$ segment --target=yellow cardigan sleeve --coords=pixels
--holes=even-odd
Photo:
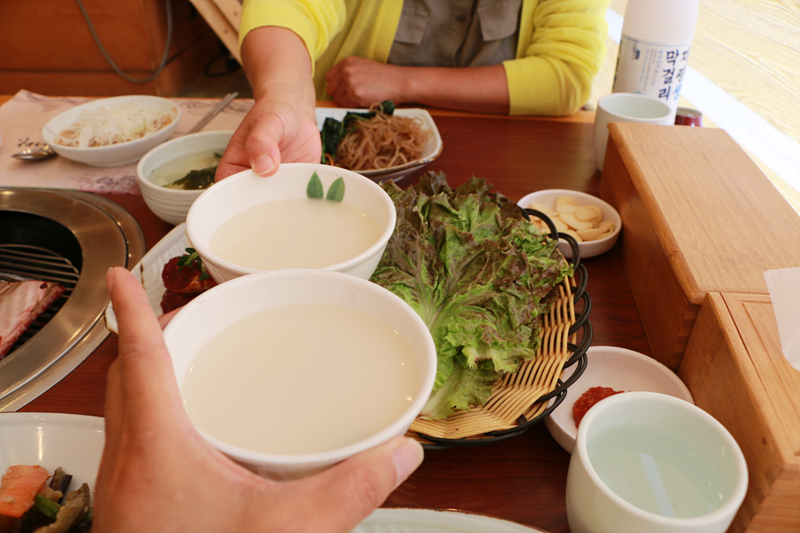
[[[345,0],[244,0],[239,31],[239,42],[240,46],[248,32],[261,26],[280,26],[291,30],[303,40],[312,59],[312,66],[322,56],[331,41],[342,28],[346,18]]]
[[[523,4],[517,58],[503,63],[508,83],[511,115],[567,115],[575,112],[589,99],[593,80],[598,71],[606,53],[607,24],[604,19],[610,0],[542,0],[536,3],[529,0]]]

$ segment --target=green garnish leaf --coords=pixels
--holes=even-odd
[[[323,186],[319,177],[315,171],[311,177],[308,183],[306,192],[308,198],[317,199],[321,199],[324,197]]]
[[[190,247],[185,249],[187,254],[180,257],[177,262],[178,270],[181,270],[184,266],[200,268],[201,274],[198,280],[202,281],[210,277],[210,275],[207,271],[197,251],[193,248]]]
[[[343,178],[339,177],[332,183],[326,195],[326,199],[338,202],[341,202],[343,199],[345,191],[345,184]]]

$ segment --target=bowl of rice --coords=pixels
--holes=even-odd
[[[136,162],[151,149],[170,138],[182,115],[179,106],[167,99],[153,96],[137,95],[100,99],[77,106],[62,113],[50,120],[42,129],[42,139],[59,155],[70,160],[92,166],[103,167],[117,166]]]

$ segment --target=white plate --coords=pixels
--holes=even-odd
[[[94,100],[67,110],[53,118],[42,129],[42,139],[61,156],[74,161],[97,167],[117,166],[135,162],[151,149],[170,138],[181,117],[181,108],[168,99],[146,95],[132,95]],[[175,112],[174,120],[165,127],[142,138],[112,145],[86,148],[68,147],[54,143],[58,133],[74,123],[83,111],[114,107],[132,102],[166,113]]]
[[[397,115],[421,119],[423,129],[431,131],[431,135],[420,159],[401,165],[378,170],[366,170],[357,172],[379,183],[384,181],[393,180],[397,183],[421,167],[435,160],[441,153],[443,148],[442,139],[434,121],[427,110],[416,108],[397,108],[393,113]],[[348,111],[357,112],[367,112],[367,109],[323,108],[316,108],[316,116],[317,126],[320,130],[325,119],[329,117],[342,120]]]
[[[186,226],[184,222],[174,228],[155,245],[131,270],[134,276],[143,284],[151,305],[157,317],[162,314],[160,303],[165,290],[161,276],[164,265],[174,257],[184,255],[186,247],[192,247],[185,232]],[[105,314],[106,327],[114,333],[118,333],[117,320],[113,310],[113,306],[109,302]]]
[[[352,531],[355,533],[548,533],[544,530],[526,526],[512,522],[481,515],[450,511],[441,511],[418,509],[377,509]]]
[[[44,467],[51,474],[60,465],[66,473],[73,475],[72,488],[77,488],[85,481],[93,491],[103,449],[105,436],[104,418],[78,415],[50,413],[24,413],[10,412],[0,414],[0,473],[5,473],[8,467],[15,465],[38,465]]]
[[[649,356],[624,348],[605,346],[592,346],[587,350],[588,365],[582,376],[569,387],[567,397],[545,420],[545,425],[555,440],[568,452],[572,452],[577,434],[577,430],[572,413],[574,403],[589,388],[598,386],[609,387],[618,391],[647,391],[667,394],[694,403],[691,393],[677,375],[664,365]],[[575,369],[575,365],[565,369],[562,379],[567,379]]]

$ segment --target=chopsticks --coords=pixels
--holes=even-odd
[[[234,92],[228,94],[222,99],[204,116],[190,129],[185,133],[188,134],[198,132],[204,127],[218,114],[226,107],[227,107],[232,100],[238,96],[238,92]]]

